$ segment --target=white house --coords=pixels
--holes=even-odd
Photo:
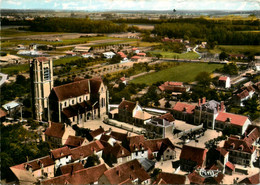
[[[225,88],[230,88],[231,86],[230,81],[230,77],[226,76],[220,76],[219,79],[219,85],[224,87]]]
[[[106,59],[110,59],[114,57],[113,56],[117,55],[113,52],[107,52],[103,53],[103,54]]]

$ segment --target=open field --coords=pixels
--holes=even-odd
[[[241,53],[239,54],[247,52],[255,53],[260,51],[260,46],[256,45],[218,45],[217,48],[219,48],[219,49],[224,51],[228,53]]]
[[[174,67],[157,72],[156,72],[139,77],[131,81],[131,83],[144,83],[148,85],[150,85],[159,81],[173,81],[190,82],[194,81],[195,77],[201,72],[205,71],[210,73],[214,71],[217,67],[218,68],[222,67],[222,64],[218,64],[198,63],[182,63],[178,66]]]
[[[70,61],[76,60],[82,57],[75,56],[73,57],[66,57],[58,59],[53,61],[53,66],[58,66],[62,64],[66,65],[64,64],[69,63],[72,62]]]
[[[10,28],[8,29],[2,29],[0,33],[0,36],[3,37],[14,37],[21,36],[36,35],[51,34],[63,34],[59,32],[35,32],[29,31],[19,30],[14,28]]]
[[[155,56],[156,54],[160,54],[164,57],[162,58],[171,58],[186,59],[192,60],[193,59],[198,59],[199,57],[199,55],[198,54],[194,52],[182,53],[181,54],[172,52],[167,52],[157,50],[149,52]]]
[[[131,46],[140,47],[150,47],[162,44],[158,42],[147,42],[137,41],[135,42],[134,42],[130,44]]]
[[[3,67],[1,67],[1,72],[7,74],[11,75],[15,74],[19,74],[17,73],[21,72],[23,73],[29,71],[29,64],[20,64],[16,65],[12,65]]]

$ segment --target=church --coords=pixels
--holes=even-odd
[[[72,125],[77,124],[79,127],[84,126],[84,123],[90,120],[98,119],[107,114],[108,102],[108,93],[107,88],[104,84],[101,78],[83,79],[85,78],[75,78],[74,82],[54,87],[53,86],[53,79],[52,60],[45,57],[39,57],[31,61],[31,66],[32,91],[34,106],[35,114],[35,119],[40,121],[47,120],[49,121],[66,123]],[[49,78],[45,78],[46,75]],[[48,68],[50,70],[45,70]]]

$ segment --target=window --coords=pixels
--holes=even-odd
[[[136,153],[136,156],[138,156],[138,150]]]
[[[81,102],[81,96],[79,99],[79,102]]]
[[[142,151],[142,154],[144,154],[144,151]]]
[[[44,80],[49,80],[50,79],[50,75],[49,68],[48,67],[44,67]]]
[[[64,102],[64,106],[66,107],[67,106],[67,102]]]
[[[74,104],[74,100],[72,100],[72,104]]]

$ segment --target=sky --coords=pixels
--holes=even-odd
[[[242,11],[251,10],[260,10],[260,0],[0,0],[1,4],[1,9],[40,9],[63,10],[78,10],[95,11],[118,10],[174,10],[172,9],[181,10],[244,10]]]

